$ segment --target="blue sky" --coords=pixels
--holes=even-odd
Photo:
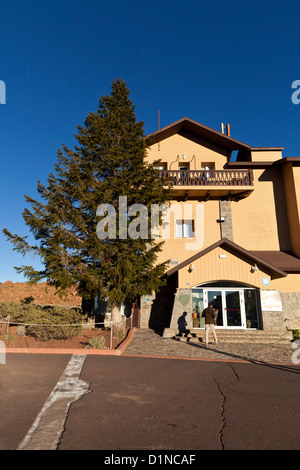
[[[99,97],[110,93],[112,80],[122,77],[131,91],[130,97],[136,106],[137,119],[145,122],[145,134],[157,130],[159,109],[161,128],[185,116],[218,130],[221,122],[230,123],[232,137],[254,146],[284,146],[283,156],[300,156],[300,106],[292,103],[292,82],[300,78],[300,34],[299,29],[300,3],[296,0],[277,1],[259,0],[205,0],[167,1],[117,0],[109,2],[100,0],[2,0],[0,8],[0,79],[6,83],[6,104],[0,104],[1,214],[0,249],[0,283],[9,280],[23,282],[23,277],[15,273],[14,266],[27,265],[40,266],[38,259],[22,256],[14,252],[2,233],[4,227],[23,236],[29,233],[21,215],[25,205],[24,194],[36,197],[36,181],[45,183],[56,162],[56,153],[63,143],[72,148],[77,125],[82,124],[88,113],[97,109]]]

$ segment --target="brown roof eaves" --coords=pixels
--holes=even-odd
[[[293,166],[300,166],[300,157],[285,157],[273,163],[273,165],[283,165],[288,163],[292,163]]]
[[[259,257],[272,264],[278,268],[286,272],[292,272],[296,273],[296,272],[300,273],[300,258],[295,255],[295,254],[291,252],[275,251],[251,251],[252,254]]]
[[[251,151],[279,151],[284,150],[284,147],[251,147]]]
[[[231,161],[226,163],[225,168],[233,168],[237,169],[240,168],[245,169],[243,168],[250,169],[263,169],[269,167],[270,167],[274,164],[273,162],[263,161],[259,161],[255,162],[251,161]]]
[[[274,162],[270,161],[247,161],[249,160],[241,161],[230,161],[226,163],[226,167],[231,168],[254,168],[258,169],[260,168],[275,167],[284,165],[290,163],[294,166],[300,166],[300,157],[284,157]]]
[[[174,274],[181,269],[195,261],[216,248],[222,246],[225,248],[229,248],[246,257],[252,261],[262,266],[278,276],[282,277],[286,277],[287,273],[269,261],[268,261],[262,257],[257,255],[256,252],[249,251],[245,249],[231,241],[225,238],[223,238],[215,243],[189,258],[183,262],[171,269],[166,272],[166,277],[169,277]]]

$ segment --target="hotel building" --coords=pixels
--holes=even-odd
[[[283,157],[281,147],[256,148],[230,137],[229,125],[219,132],[188,118],[184,118],[147,136],[149,142],[148,159],[150,163],[160,159],[159,171],[172,185],[172,198],[167,228],[161,235],[165,242],[158,261],[169,260],[165,287],[140,299],[140,327],[163,329],[165,337],[177,334],[181,318],[186,321],[188,329],[203,330],[204,320],[201,315],[204,308],[212,301],[217,312],[217,329],[228,330],[262,330],[267,333],[286,334],[288,328],[299,328],[300,324],[300,157]]]

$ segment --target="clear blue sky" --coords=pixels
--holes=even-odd
[[[82,124],[87,114],[97,109],[99,97],[110,93],[112,80],[121,77],[126,81],[136,108],[137,119],[144,121],[146,135],[156,129],[160,109],[161,128],[185,116],[218,130],[221,122],[230,123],[232,137],[254,146],[284,146],[283,156],[300,156],[300,107],[291,103],[292,82],[300,78],[300,26],[300,2],[296,0],[275,1],[263,0],[151,0],[116,0],[111,2],[99,0],[2,0],[0,10],[0,79],[6,83],[6,104],[0,104],[1,211],[0,252],[0,282],[25,280],[12,267],[24,264],[39,267],[39,260],[21,256],[14,251],[1,232],[4,227],[22,236],[29,233],[21,214],[25,206],[24,194],[36,197],[36,181],[46,183],[48,175],[54,169],[57,149],[64,143],[72,148],[77,125]]]

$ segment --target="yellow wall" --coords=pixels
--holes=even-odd
[[[233,241],[237,244],[250,251],[269,250],[280,250],[284,251],[293,250],[300,257],[300,168],[286,164],[282,166],[274,166],[263,169],[253,169],[254,179],[254,191],[247,197],[237,202],[231,202],[233,230]],[[227,162],[227,155],[225,150],[194,136],[185,133],[181,135],[175,134],[151,146],[148,152],[148,161],[160,160],[168,164],[168,168],[177,170],[179,163],[183,164],[190,163],[190,170],[200,170],[204,163],[214,162],[216,170],[222,170]],[[187,282],[193,285],[212,280],[230,280],[240,282],[262,288],[261,277],[267,277],[261,272],[251,273],[248,264],[229,253],[226,260],[219,259],[219,249],[206,255],[195,263],[198,268],[192,273],[187,273],[187,268],[179,272],[180,287],[186,287]],[[190,250],[186,250],[186,244],[198,240],[202,240],[202,235],[198,233],[195,239],[177,239],[174,235],[174,216],[171,217],[170,238],[165,240],[163,251],[159,256],[158,263],[173,258],[180,263],[219,240],[221,236],[219,220],[219,200],[197,201],[189,199],[185,202],[180,202],[180,208],[187,204],[192,207],[193,219],[195,219],[196,207],[200,205],[204,208],[203,244]],[[299,292],[300,276],[291,274],[285,278],[271,280],[271,288],[287,292],[295,290]],[[275,161],[281,158],[281,150],[262,151],[251,151],[253,161]]]
[[[300,167],[293,167],[291,163],[283,165],[283,175],[285,188],[287,211],[289,230],[290,231],[291,247],[292,251],[300,257]]]
[[[254,169],[254,191],[249,197],[231,204],[232,212],[234,242],[249,250],[291,250],[288,222],[286,212],[284,189],[279,171]]]
[[[268,274],[261,270],[251,272],[252,262],[244,260],[240,257],[233,254],[221,247],[217,247],[216,249],[206,254],[194,262],[193,263],[195,269],[191,272],[189,272],[189,265],[183,268],[179,272],[178,280],[180,288],[192,287],[202,283],[213,281],[226,280],[244,283],[255,287],[262,288],[262,283],[261,278],[266,277],[270,278]],[[226,258],[220,258],[220,256],[226,256]]]
[[[189,265],[179,270],[178,279],[178,287],[183,288],[191,287],[208,282],[221,281],[221,280],[238,282],[265,290],[277,290],[281,292],[299,292],[300,288],[300,274],[289,274],[285,277],[273,279],[267,271],[261,267],[256,271],[251,270],[253,263],[249,260],[244,260],[243,257],[234,254],[221,247],[217,247],[216,249],[206,254],[192,263],[195,269],[189,272]],[[262,285],[262,278],[269,278],[270,285]],[[226,258],[220,258],[220,255],[226,255]]]
[[[255,151],[251,151],[251,157],[252,161],[257,162],[257,161],[264,162],[274,162],[282,158],[282,154],[281,150],[253,150]]]
[[[206,247],[214,243],[220,239],[220,227],[217,221],[219,218],[219,201],[212,201],[202,202],[194,201],[180,202],[172,201],[172,205],[178,204],[181,209],[182,216],[184,213],[184,206],[190,205],[193,218],[196,222],[199,220],[199,227],[194,238],[175,238],[174,229],[176,214],[180,214],[180,211],[174,214],[171,210],[170,225],[170,239],[164,239],[164,247],[163,252],[159,255],[158,262],[161,262],[170,259],[177,259],[180,263],[190,257],[197,253]],[[204,221],[204,225],[201,218],[202,211],[203,209]],[[197,207],[201,206],[202,210],[197,211]]]
[[[174,170],[178,170],[178,164],[185,164],[190,163],[190,170],[200,170],[202,166],[202,163],[215,162],[215,170],[221,170],[227,161],[226,152],[221,148],[202,139],[193,137],[193,141],[186,136],[175,134],[163,140],[159,143],[153,144],[148,152],[148,161],[152,162],[158,159],[168,163],[168,169]],[[182,158],[184,154],[187,158]]]
[[[281,292],[300,292],[300,274],[296,273],[291,273],[293,274],[288,274],[285,278],[273,279],[271,282],[271,286],[268,286],[275,290],[277,290]]]

